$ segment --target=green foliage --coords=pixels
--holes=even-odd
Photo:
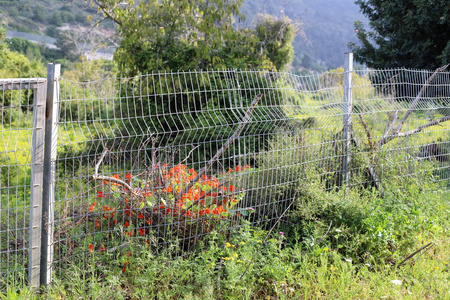
[[[385,192],[383,197],[375,190],[368,189],[357,191],[359,189],[334,191],[327,192],[318,174],[310,173],[304,184],[300,187],[296,211],[291,214],[290,222],[294,225],[289,225],[284,229],[291,236],[296,236],[295,242],[304,242],[306,246],[315,244],[323,236],[321,243],[358,263],[370,262],[371,264],[398,263],[418,245],[422,245],[427,241],[432,240],[434,235],[444,230],[446,220],[439,218],[443,197],[435,194],[436,186],[426,165],[417,167],[422,170],[415,176],[398,176],[405,171],[394,163],[392,169],[384,171],[390,176],[383,179]],[[427,203],[423,199],[430,199]]]
[[[228,1],[218,0],[193,2],[186,0],[174,2],[170,1],[141,1],[135,5],[131,2],[124,5],[120,0],[104,0],[96,2],[104,14],[118,24],[118,29],[122,39],[120,46],[115,55],[115,59],[118,63],[121,73],[127,76],[132,76],[156,70],[186,70],[212,68],[250,68],[267,67],[267,62],[281,70],[287,67],[292,60],[293,53],[292,42],[297,32],[290,20],[286,18],[281,21],[267,17],[261,18],[256,31],[236,29],[233,24],[235,15],[241,21],[245,16],[238,14],[242,0]]]
[[[256,27],[256,34],[260,42],[261,48],[266,56],[270,59],[278,71],[282,71],[288,67],[292,61],[294,56],[294,50],[292,46],[293,41],[299,30],[289,18],[285,17],[282,19],[277,19],[272,16],[266,15],[260,15]]]
[[[428,0],[408,1],[359,0],[355,1],[370,21],[370,27],[374,30],[367,32],[361,22],[356,22],[355,27],[360,44],[349,43],[349,45],[359,62],[364,63],[373,68],[394,68],[401,67],[427,69],[435,69],[449,62],[450,54],[450,45],[447,34],[450,23],[450,7],[447,0],[427,1]]]

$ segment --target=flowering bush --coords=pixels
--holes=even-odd
[[[100,190],[96,192],[95,200],[89,203],[88,211],[94,217],[90,219],[94,228],[106,234],[119,234],[126,237],[143,237],[149,245],[152,237],[165,238],[161,235],[170,233],[180,239],[191,239],[191,235],[199,236],[208,232],[219,225],[221,221],[239,218],[241,214],[233,212],[233,208],[243,197],[245,193],[237,191],[235,174],[247,170],[248,166],[243,167],[239,166],[218,177],[202,175],[189,189],[188,185],[199,175],[193,168],[189,169],[181,163],[169,169],[165,164],[145,174],[133,176],[128,172],[122,180],[119,175],[115,175],[108,180],[104,180]],[[89,245],[89,251],[104,251],[104,245],[97,241],[100,246]]]

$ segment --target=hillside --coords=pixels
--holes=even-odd
[[[343,64],[344,53],[348,51],[347,44],[352,41],[357,41],[354,31],[353,25],[356,20],[360,20],[367,24],[367,19],[359,12],[359,8],[354,2],[354,0],[286,0],[282,1],[276,0],[245,0],[242,9],[247,14],[247,22],[251,22],[256,13],[265,13],[280,17],[284,15],[292,19],[302,21],[307,40],[297,37],[294,43],[296,58],[294,62],[294,66],[301,66],[312,69],[326,69],[335,68]]]
[[[270,14],[278,17],[287,16],[302,23],[306,38],[297,37],[294,43],[295,53],[294,68],[302,67],[317,70],[334,68],[343,65],[343,54],[348,51],[347,44],[352,41],[357,41],[353,28],[354,21],[361,20],[366,23],[364,16],[359,11],[359,7],[351,0],[286,0],[282,1],[276,0],[245,0],[241,10],[247,15],[246,26],[251,26],[257,14],[262,13]],[[93,21],[88,21],[88,16],[96,14],[96,10],[83,0],[0,0],[0,23],[5,29],[57,37],[59,31],[65,31],[70,30],[83,39],[84,43],[91,43],[96,39],[108,37],[108,39],[99,42],[111,44],[114,36],[114,25],[110,22],[104,22],[89,36],[85,33],[94,25]]]

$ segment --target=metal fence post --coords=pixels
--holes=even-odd
[[[51,281],[53,257],[53,239],[54,209],[55,179],[57,140],[58,107],[60,64],[56,64],[50,63],[47,69],[47,97],[45,119],[46,117],[45,132],[45,146],[44,169],[44,178],[42,220],[42,242],[40,282],[41,286],[47,286]]]
[[[37,80],[37,86],[34,91],[33,114],[33,125],[31,149],[31,162],[30,205],[30,219],[29,242],[29,252],[28,275],[30,285],[34,288],[39,286],[41,250],[41,230],[42,208],[42,199],[44,159],[45,120],[46,96],[46,85],[44,80]]]
[[[344,143],[343,166],[343,184],[347,188],[349,184],[350,175],[349,172],[349,167],[351,156],[351,145],[352,123],[351,117],[352,113],[352,90],[353,84],[352,80],[353,66],[353,53],[345,53],[344,80],[344,87],[343,110],[343,121]]]

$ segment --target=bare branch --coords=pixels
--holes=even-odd
[[[374,148],[374,147],[370,131],[366,122],[362,115],[362,114],[357,115],[359,116],[361,123],[366,133],[368,142],[371,149],[372,151]]]
[[[250,106],[240,124],[237,129],[234,133],[217,152],[199,172],[195,178],[176,196],[175,202],[181,199],[182,195],[186,193],[194,184],[198,182],[202,175],[204,175],[217,160],[229,146],[239,135],[242,131],[244,127],[250,119],[257,104],[262,97],[262,94],[258,94],[252,102]]]
[[[435,72],[430,76],[422,87],[412,104],[410,106],[405,115],[398,126],[395,130],[394,133],[399,133],[401,130],[404,124],[422,96],[427,89],[429,85],[429,84],[436,75],[440,72],[441,72],[445,71],[448,66],[450,66],[450,64],[448,64],[435,70]]]
[[[404,133],[400,133],[404,125],[415,107],[424,94],[433,78],[439,73],[445,71],[450,65],[450,63],[446,65],[436,69],[434,73],[428,78],[422,87],[415,99],[410,106],[406,112],[404,116],[397,127],[392,134],[389,134],[393,126],[397,119],[397,110],[393,119],[386,129],[382,137],[377,144],[378,148],[385,144],[389,142],[393,139],[397,137],[402,137],[410,135],[421,131],[425,128],[429,127],[448,120],[447,117],[442,118],[422,126],[414,130]]]
[[[423,250],[427,251],[436,244],[432,243],[426,244],[428,245],[423,246],[408,256],[398,264],[398,268],[406,263],[406,261],[410,259]]]
[[[92,0],[103,12],[107,17],[120,26],[124,25],[123,24],[122,22],[117,19],[111,14],[110,10],[112,10],[113,9],[101,3],[97,0]]]
[[[387,137],[395,123],[398,119],[398,110],[396,110],[392,118],[392,119],[386,128],[383,134],[382,138],[379,142],[377,146],[379,147],[380,145],[379,143]]]
[[[405,137],[419,132],[429,127],[437,125],[443,122],[448,121],[450,120],[450,115],[438,119],[436,120],[420,126],[416,129],[405,132],[402,132],[394,134],[388,136],[384,139],[380,140],[379,145],[381,146],[389,142],[395,138],[398,137]]]

